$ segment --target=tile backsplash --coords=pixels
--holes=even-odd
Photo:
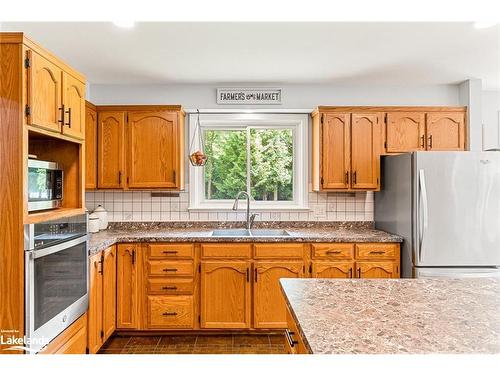
[[[101,204],[108,212],[108,220],[114,222],[151,221],[242,221],[245,217],[245,211],[234,212],[228,211],[196,212],[188,211],[188,204],[189,196],[188,192],[181,192],[178,197],[152,197],[151,191],[105,191],[86,191],[86,206],[90,212]],[[311,192],[308,197],[310,210],[306,212],[302,211],[259,211],[255,209],[250,210],[259,214],[256,219],[260,221],[374,221],[374,199],[373,192],[343,193],[322,193]]]

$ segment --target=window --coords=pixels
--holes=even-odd
[[[306,205],[306,196],[307,188],[305,163],[306,153],[306,136],[308,115],[298,114],[206,114],[200,116],[200,120],[205,149],[209,162],[203,167],[190,167],[190,209],[231,209],[234,199],[239,191],[247,191],[252,198],[252,208],[257,209],[304,209]],[[190,115],[190,134],[193,134],[197,115]]]

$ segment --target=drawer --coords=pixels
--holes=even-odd
[[[312,259],[321,259],[344,260],[350,260],[354,258],[354,244],[338,243],[326,243],[322,244],[312,244]]]
[[[148,270],[150,276],[193,276],[194,272],[194,261],[180,261],[158,260],[149,260],[148,263]]]
[[[155,328],[175,329],[184,328],[188,328],[192,329],[194,326],[193,296],[148,296],[148,328],[152,329]]]
[[[190,244],[149,244],[149,257],[152,259],[160,259],[164,258],[167,259],[171,258],[188,259],[194,259],[194,245]]]
[[[377,259],[397,259],[399,256],[399,244],[389,243],[368,243],[364,244],[355,244],[356,252],[356,259],[364,259],[368,260]]]
[[[275,243],[273,244],[255,244],[254,246],[256,259],[269,258],[295,258],[302,259],[304,256],[304,244],[283,244]]]
[[[251,244],[203,244],[201,247],[201,253],[203,258],[238,258],[247,259],[251,258]]]
[[[297,326],[287,306],[287,328],[284,333],[285,347],[288,354],[307,354],[308,352],[298,332]]]
[[[189,294],[193,294],[194,284],[192,278],[186,279],[177,279],[173,278],[171,279],[159,278],[157,279],[148,279],[147,286],[147,290],[149,294],[161,294],[170,295]]]

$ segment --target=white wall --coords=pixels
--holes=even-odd
[[[264,108],[303,109],[311,109],[319,105],[459,105],[459,85],[407,86],[338,86],[326,84],[289,84],[285,85],[275,84],[253,84],[238,83],[216,85],[212,84],[152,85],[91,85],[89,92],[89,100],[95,104],[180,104],[185,108],[213,109],[218,108],[249,108],[253,107]],[[283,104],[278,106],[246,106],[216,105],[216,87],[283,87]]]
[[[483,143],[484,149],[493,148],[495,147],[500,149],[500,91],[482,91],[482,112],[483,134]]]

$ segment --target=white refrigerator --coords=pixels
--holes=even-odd
[[[381,161],[381,191],[375,193],[375,222],[376,228],[400,235],[405,238],[402,247],[402,277],[430,278],[449,277],[500,277],[500,152],[437,152],[416,152],[391,156],[382,156]]]

